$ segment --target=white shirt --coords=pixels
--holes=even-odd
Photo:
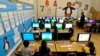
[[[27,48],[23,48],[22,51],[22,56],[31,56],[35,53],[33,53]]]

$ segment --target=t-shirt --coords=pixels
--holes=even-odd
[[[49,56],[50,49],[48,47],[44,48],[46,47],[40,47],[39,50],[39,56]]]
[[[86,46],[84,48],[84,52],[86,53],[90,53],[90,48]]]
[[[27,48],[23,48],[22,51],[22,56],[30,56],[34,54],[35,53],[33,53]]]

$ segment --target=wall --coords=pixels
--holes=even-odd
[[[99,11],[100,13],[100,0],[95,0],[94,4],[95,6],[93,7],[97,10],[95,11]]]
[[[6,1],[2,1],[0,0],[0,56],[11,56],[9,55],[13,52],[12,49],[13,51],[16,45],[18,46],[17,43],[21,42],[18,40],[21,40],[21,35],[19,35],[23,32],[27,31],[31,26],[31,24],[33,20],[32,21],[33,17],[33,5],[26,4],[20,3],[21,4],[18,3]],[[7,44],[9,41],[9,48],[7,49],[7,47],[5,47],[5,41],[3,40],[6,40],[5,37],[7,38]],[[6,52],[6,48],[7,50]]]
[[[46,16],[54,16],[58,13],[54,13],[56,12],[55,8],[56,9],[53,5],[53,4],[55,0],[49,0],[49,7],[45,7],[45,0],[33,0],[35,2],[33,2],[35,9],[34,7],[35,11],[34,9],[35,13],[34,11],[35,14],[33,14],[37,17]],[[84,11],[86,16],[89,17],[90,17],[89,13],[90,14],[89,12],[90,8],[91,7],[94,0],[77,0],[79,2],[83,3],[82,4],[82,5],[79,9],[75,9],[77,10],[77,17],[79,17],[82,10],[83,9],[84,9],[86,3],[87,4],[89,5],[89,9],[86,11],[83,10]],[[58,4],[57,9],[61,8],[59,9],[61,9],[65,7],[67,2],[69,2],[69,1],[73,3],[77,1],[76,0],[61,0],[57,0],[57,6]],[[40,6],[44,6],[44,10],[42,12],[42,7]],[[38,1],[38,5],[37,5],[37,1]],[[38,9],[37,7],[38,6]],[[61,14],[62,14],[62,13],[61,12]],[[63,15],[64,15],[64,14],[63,13]],[[37,18],[36,17],[36,19],[37,19]]]

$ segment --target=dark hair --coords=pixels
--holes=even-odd
[[[88,46],[90,49],[90,53],[94,53],[95,49],[95,47],[93,42],[89,42],[88,45]]]
[[[71,5],[71,2],[67,2],[67,4],[70,3]]]
[[[35,27],[32,29],[37,30],[37,28]]]
[[[28,47],[29,45],[29,41],[23,41],[23,43],[24,47]]]
[[[46,32],[50,32],[50,29],[48,28],[47,27]]]
[[[7,37],[4,37],[4,41],[6,39],[7,41]]]
[[[74,29],[73,28],[69,28],[70,31]]]
[[[41,43],[41,47],[47,47],[47,45],[46,41],[43,40]]]

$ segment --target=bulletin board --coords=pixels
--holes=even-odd
[[[0,45],[1,43],[0,48],[0,56],[7,56],[7,55],[15,46],[21,38],[20,33],[24,32],[25,31],[29,30],[29,29],[31,26],[31,24],[33,20],[32,20],[34,16],[33,15],[33,5],[30,5],[19,3],[10,2],[6,1],[2,1],[0,0]],[[9,50],[7,53],[5,45],[4,41],[6,37],[7,39],[7,40],[9,43],[10,44],[6,43],[10,46],[8,46],[9,48],[7,50]]]

